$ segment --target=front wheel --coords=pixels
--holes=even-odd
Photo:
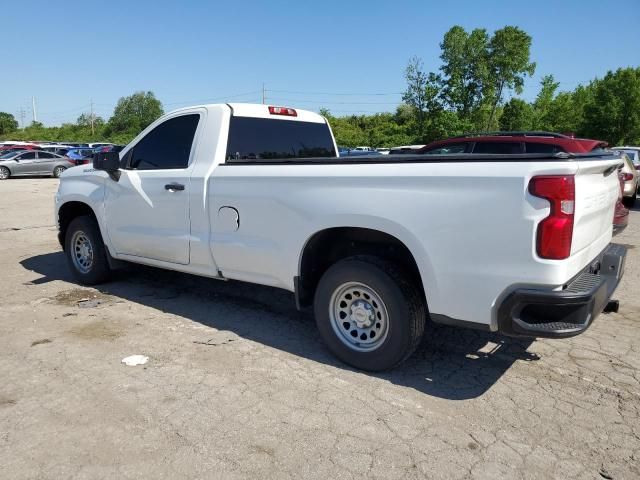
[[[5,180],[9,178],[10,177],[10,173],[9,169],[3,166],[1,167],[0,168],[0,180]]]
[[[80,216],[71,221],[67,229],[65,237],[65,251],[68,264],[73,274],[80,284],[93,285],[109,280],[111,272],[107,258],[107,253],[96,220],[89,216]]]
[[[319,283],[314,297],[314,308],[317,325],[323,339],[333,354],[346,363],[360,369],[371,371],[387,370],[398,365],[412,354],[423,336],[427,313],[423,296],[414,283],[395,264],[373,257],[348,257],[326,270]]]
[[[59,178],[64,171],[66,170],[65,167],[61,166],[56,166],[58,167],[55,167],[52,174],[54,178]]]

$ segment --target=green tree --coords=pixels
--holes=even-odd
[[[475,29],[468,34],[461,26],[453,26],[444,36],[443,42],[440,44],[442,65],[440,69],[442,76],[438,77],[442,88],[441,95],[446,104],[452,109],[458,112],[463,119],[469,119],[480,106],[490,87],[489,78],[488,48],[489,38],[485,29]]]
[[[120,98],[114,110],[113,116],[109,120],[105,133],[108,135],[114,135],[123,134],[127,136],[135,135],[140,132],[164,113],[161,102],[157,100],[153,92],[137,92],[130,96]]]
[[[76,124],[81,127],[90,128],[92,123],[92,113],[83,113],[76,119]],[[102,127],[105,123],[104,119],[101,117],[93,114],[93,124],[94,128]]]
[[[531,128],[541,130],[554,130],[555,126],[550,116],[552,107],[557,90],[560,84],[554,80],[553,75],[545,75],[541,81],[541,88],[533,104],[533,120]]]
[[[436,74],[432,73],[425,73],[422,60],[416,56],[410,59],[405,71],[405,79],[407,83],[407,88],[402,97],[404,103],[412,107],[415,113],[415,121],[418,139],[424,136],[427,117],[427,112],[437,110],[441,108],[438,98],[440,91],[439,80]]]
[[[640,143],[640,68],[624,68],[613,72],[609,71],[603,79],[592,82],[591,86],[593,94],[592,99],[584,108],[584,123],[581,131],[589,137],[608,141],[612,145]]]
[[[524,100],[517,98],[513,98],[508,102],[506,103],[502,111],[499,122],[500,130],[507,131],[516,131],[529,130],[533,128],[534,114],[532,106]]]
[[[512,90],[519,95],[522,91],[525,75],[534,75],[536,64],[530,61],[531,36],[517,27],[507,26],[495,31],[488,44],[488,60],[492,85],[492,94],[493,98],[491,111],[487,125],[492,123],[497,107],[501,104],[503,96],[508,90]]]
[[[12,114],[4,112],[0,112],[0,135],[16,131],[18,128],[18,123]]]

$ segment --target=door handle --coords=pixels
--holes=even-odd
[[[184,184],[172,183],[170,184],[166,184],[165,186],[165,190],[174,191],[183,191],[185,188]]]

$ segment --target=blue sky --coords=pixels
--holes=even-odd
[[[525,2],[496,0],[408,1],[241,1],[219,2],[199,0],[183,1],[112,0],[108,2],[44,1],[19,0],[2,4],[3,68],[0,84],[0,110],[16,115],[24,108],[26,122],[31,122],[31,96],[36,98],[38,119],[49,126],[75,120],[79,114],[89,111],[91,100],[97,113],[108,119],[119,97],[141,90],[152,90],[163,103],[166,111],[194,103],[234,101],[260,102],[263,82],[267,91],[267,102],[316,110],[324,105],[337,115],[394,110],[404,86],[403,71],[410,56],[420,55],[429,71],[439,67],[439,45],[445,32],[456,23],[469,30],[481,26],[491,32],[506,25],[517,25],[533,36],[532,59],[538,63],[534,77],[527,82],[523,98],[534,98],[540,77],[552,72],[566,91],[618,67],[640,66],[640,0],[565,0]]]

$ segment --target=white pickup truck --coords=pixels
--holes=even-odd
[[[375,371],[391,368],[406,359],[420,342],[428,318],[436,322],[532,337],[566,337],[582,333],[608,304],[622,274],[626,252],[623,246],[611,244],[614,206],[620,189],[616,172],[622,160],[608,153],[562,156],[548,154],[337,157],[335,141],[326,119],[315,113],[283,107],[242,104],[219,104],[184,108],[162,116],[118,154],[99,154],[92,165],[72,168],[63,173],[55,200],[59,239],[75,277],[85,285],[106,281],[112,269],[124,260],[223,280],[232,279],[277,287],[294,292],[298,307],[312,306],[322,338],[337,357],[358,368]]]

